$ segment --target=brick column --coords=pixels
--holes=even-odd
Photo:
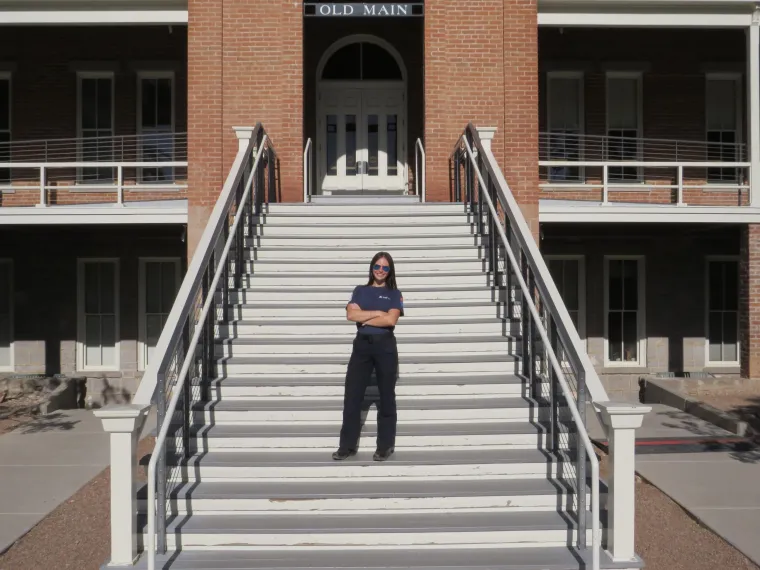
[[[745,378],[760,378],[760,224],[749,224],[742,227],[740,250],[739,279],[739,299],[741,359],[741,376]]]

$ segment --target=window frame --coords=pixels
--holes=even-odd
[[[705,141],[707,144],[709,131],[708,122],[710,108],[707,95],[707,84],[711,81],[733,81],[736,87],[735,104],[735,115],[734,119],[736,138],[735,144],[739,146],[743,144],[744,137],[743,120],[743,98],[742,94],[743,74],[739,72],[711,72],[705,74],[705,89],[704,106],[705,118],[704,131]],[[735,172],[736,182],[717,180],[710,180],[709,174],[706,175],[708,186],[707,190],[719,189],[726,186],[735,188],[740,179],[740,173],[739,169],[734,169]],[[738,158],[736,162],[741,162]]]
[[[7,111],[8,115],[8,129],[0,129],[0,132],[7,132],[9,144],[12,142],[13,132],[13,104],[12,100],[13,94],[12,84],[13,85],[12,73],[9,71],[0,71],[0,81],[8,81],[8,107]],[[10,189],[12,186],[13,177],[11,169],[7,169],[8,171],[9,179],[7,183],[0,178],[0,193],[3,188]]]
[[[710,331],[709,327],[710,317],[710,263],[715,262],[736,262],[737,266],[737,284],[739,289],[741,285],[739,277],[740,265],[740,256],[736,255],[710,255],[705,257],[705,336],[704,340],[705,352],[705,367],[740,367],[741,361],[741,345],[740,330],[741,326],[740,317],[741,306],[738,300],[739,291],[737,288],[737,308],[736,312],[737,320],[736,342],[737,350],[737,359],[734,361],[725,360],[721,361],[714,361],[710,360]]]
[[[641,368],[647,366],[647,357],[646,350],[647,346],[646,327],[646,255],[605,255],[603,265],[604,309],[603,315],[604,323],[604,366],[611,368]],[[637,360],[633,362],[625,361],[610,361],[609,356],[609,290],[610,274],[609,267],[610,261],[623,261],[626,260],[637,260],[637,292],[638,296],[637,305],[637,332],[638,336],[637,349]]]
[[[121,367],[120,308],[120,258],[92,257],[85,257],[77,259],[77,334],[76,355],[77,371],[88,371],[105,372],[120,371]],[[112,263],[114,267],[114,337],[115,363],[110,366],[87,366],[85,356],[86,331],[85,326],[85,288],[84,269],[87,263]]]
[[[116,88],[115,73],[112,71],[77,71],[77,100],[76,104],[77,126],[77,162],[84,162],[82,144],[84,140],[83,134],[84,130],[82,124],[83,117],[82,106],[82,81],[86,79],[109,79],[111,83],[111,96],[110,107],[111,121],[110,138],[115,139],[116,135],[115,116],[115,92]],[[78,166],[76,176],[76,186],[95,186],[101,185],[108,180],[96,179],[92,181],[83,180],[83,168]],[[112,168],[111,183],[115,178],[114,173]]]
[[[138,260],[138,371],[144,371],[147,367],[147,310],[146,295],[147,291],[146,274],[146,264],[153,262],[171,262],[175,264],[175,272],[177,291],[178,292],[181,285],[181,257],[140,257]]]
[[[145,131],[142,124],[143,114],[143,102],[142,81],[148,79],[169,79],[171,83],[171,123],[169,132],[172,138],[172,149],[174,153],[174,136],[176,132],[176,73],[171,70],[141,70],[137,72],[137,87],[136,131],[139,143],[139,160],[143,161],[142,135],[146,134],[153,131]],[[175,177],[175,168],[171,169],[172,173],[169,180],[144,182],[144,168],[138,168],[138,185],[145,184],[151,185],[156,184],[173,184]]]
[[[586,256],[581,254],[570,254],[566,255],[545,255],[544,258],[547,263],[547,269],[550,261],[578,261],[578,294],[579,298],[578,309],[578,334],[584,345],[587,346],[586,327],[586,279],[585,266]],[[563,294],[560,290],[560,296]]]
[[[610,129],[610,91],[609,86],[610,80],[621,79],[635,79],[637,83],[637,127],[636,125],[637,135],[636,162],[641,161],[643,152],[643,135],[644,131],[643,118],[643,72],[639,71],[608,71],[605,75],[605,137],[608,138]],[[608,180],[608,186],[620,186],[635,185],[643,183],[643,167],[636,167],[636,178],[628,180]],[[605,154],[609,155],[609,149],[605,147]],[[609,162],[609,156],[606,156],[605,162]],[[637,191],[638,187],[632,190]]]
[[[0,371],[5,372],[15,372],[15,342],[14,297],[15,299],[14,290],[15,281],[14,270],[14,262],[12,258],[0,258],[0,265],[8,265],[9,267],[9,318],[9,351],[10,357],[8,366],[0,365]]]
[[[578,81],[578,109],[579,123],[578,134],[580,146],[578,153],[578,159],[581,163],[584,159],[584,154],[583,136],[585,132],[585,75],[583,71],[550,71],[546,73],[546,92],[547,96],[546,109],[546,120],[547,136],[551,138],[552,132],[552,118],[551,114],[552,102],[552,94],[551,83],[553,79],[573,79]],[[547,172],[547,182],[554,184],[585,184],[585,168],[581,166],[578,167],[568,167],[578,169],[578,180],[568,179],[552,179],[551,172],[551,166]],[[547,160],[552,160],[551,154],[547,154]]]

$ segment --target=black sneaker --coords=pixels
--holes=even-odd
[[[338,461],[347,459],[352,456],[356,455],[357,451],[358,450],[352,449],[339,448],[337,451],[332,454],[332,458]]]
[[[383,448],[385,449],[377,448],[377,449],[373,456],[373,461],[387,461],[394,452],[394,447],[389,448]]]

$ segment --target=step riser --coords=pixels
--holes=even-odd
[[[396,451],[408,451],[423,452],[427,449],[438,451],[442,448],[454,451],[471,449],[476,446],[492,449],[535,449],[548,444],[547,434],[535,434],[483,435],[404,436],[399,434],[396,439]],[[246,437],[193,439],[190,446],[193,452],[225,451],[230,453],[258,451],[312,451],[320,449],[333,452],[337,444],[336,435],[328,437],[298,437],[294,436],[272,437]],[[372,445],[376,436],[370,433],[362,437],[363,446]],[[183,449],[181,436],[174,443],[174,449]],[[563,437],[565,443],[561,448],[567,448],[567,438]]]
[[[388,497],[378,498],[364,498],[301,500],[213,499],[170,499],[169,511],[173,515],[185,515],[189,513],[220,514],[292,514],[296,516],[318,516],[322,513],[329,514],[354,514],[358,512],[390,514],[394,512],[410,514],[415,513],[455,513],[485,511],[490,512],[498,511],[505,512],[556,511],[559,504],[563,510],[569,511],[575,508],[574,495],[564,493],[560,495],[524,495],[502,496],[399,498]],[[146,513],[147,501],[141,500],[138,504],[138,512]],[[590,504],[590,493],[587,497],[587,504]]]
[[[259,319],[291,319],[301,321],[317,317],[337,320],[342,324],[353,324],[345,321],[345,309],[348,299],[339,302],[326,302],[321,307],[312,306],[308,307],[288,306],[268,307],[264,306],[248,307],[241,305],[229,307],[227,313],[229,318],[250,320]],[[405,310],[404,323],[412,324],[417,320],[429,320],[433,319],[443,321],[448,318],[460,321],[477,318],[492,318],[501,317],[504,308],[504,304],[486,303],[478,305],[440,306],[429,306],[418,304],[410,305],[405,299]]]
[[[342,409],[322,411],[318,410],[230,411],[194,411],[191,415],[191,421],[194,425],[217,424],[241,424],[254,425],[267,423],[271,425],[295,422],[316,422],[322,425],[334,425],[339,431],[342,421]],[[526,408],[490,408],[426,410],[402,409],[398,411],[399,420],[408,423],[440,423],[448,421],[549,421],[549,410],[545,408]],[[372,407],[367,413],[365,423],[376,424],[377,410]]]
[[[363,237],[373,233],[394,237],[412,237],[420,235],[452,236],[472,235],[475,230],[468,224],[461,223],[461,220],[451,220],[449,224],[422,225],[426,222],[411,224],[404,220],[397,218],[383,221],[375,219],[373,223],[365,224],[355,224],[351,221],[342,220],[337,227],[321,224],[311,224],[307,222],[303,225],[298,225],[298,220],[290,221],[279,224],[268,224],[254,228],[255,235],[265,239],[271,236],[281,236],[296,237],[305,236],[318,238],[325,237],[342,238]]]
[[[261,224],[268,228],[285,225],[289,226],[298,225],[314,227],[329,225],[355,224],[365,226],[377,226],[378,228],[393,227],[397,225],[439,225],[464,224],[469,222],[469,216],[458,212],[453,214],[441,212],[437,215],[395,215],[381,216],[373,215],[369,216],[365,215],[305,215],[301,216],[279,215],[265,215],[261,217]]]
[[[246,249],[245,259],[282,261],[299,259],[350,260],[358,264],[363,264],[366,268],[374,255],[379,250],[375,247],[360,248],[359,246],[349,248],[345,247],[338,250],[329,249],[307,248],[293,250],[271,247],[269,243],[264,240],[264,245],[256,250]],[[405,260],[422,259],[428,259],[444,261],[450,258],[466,258],[476,261],[483,257],[483,249],[474,247],[454,248],[404,249],[403,247],[395,248],[391,253],[397,265]]]
[[[422,547],[426,549],[464,547],[471,545],[480,547],[523,548],[531,547],[573,545],[577,538],[577,533],[568,529],[553,530],[501,531],[467,532],[419,532],[351,533],[334,533],[324,534],[307,532],[292,534],[267,534],[219,533],[209,534],[183,533],[181,539],[182,550],[202,550],[216,548],[227,550],[243,550],[260,551],[283,550],[295,551],[302,550],[318,550],[326,547],[363,549],[372,548],[390,550],[400,547]],[[176,535],[167,534],[167,546],[172,549],[177,547]],[[589,530],[588,541],[592,538]]]
[[[357,283],[340,286],[340,291],[326,291],[313,288],[306,293],[302,288],[287,287],[276,290],[269,288],[265,291],[258,286],[244,290],[230,290],[227,301],[232,304],[260,303],[283,304],[310,304],[325,302],[333,303],[340,308],[345,308]],[[496,291],[482,287],[473,287],[462,290],[455,288],[446,288],[443,283],[429,284],[428,290],[418,290],[402,289],[405,303],[418,304],[444,302],[469,301],[488,302],[505,301],[507,297],[506,291],[502,290]],[[221,303],[221,294],[217,294],[217,301]],[[440,290],[431,290],[434,286]]]
[[[251,324],[226,326],[222,325],[217,328],[217,338],[221,339],[238,338],[260,339],[271,335],[284,336],[324,335],[344,337],[348,343],[356,335],[357,329],[355,323],[345,322],[325,324],[316,323],[308,324],[289,324],[283,319],[283,324],[273,325],[255,325]],[[491,337],[501,335],[517,335],[520,331],[519,323],[501,323],[497,321],[490,323],[463,323],[415,324],[404,317],[400,321],[395,331],[396,337],[400,339],[410,339],[416,336],[453,335],[482,336]]]
[[[320,397],[342,399],[344,390],[342,384],[332,386],[283,386],[249,387],[224,387],[212,386],[210,392],[212,400],[250,399],[265,397],[288,398],[309,397]],[[519,384],[473,384],[451,385],[397,385],[396,390],[397,397],[430,397],[441,396],[464,397],[476,396],[513,397],[522,396],[527,393],[527,388]]]
[[[394,248],[402,248],[406,246],[422,246],[434,248],[442,248],[448,246],[480,246],[486,243],[478,236],[461,233],[450,235],[432,235],[432,230],[425,235],[404,234],[375,236],[342,234],[338,231],[333,231],[332,235],[296,236],[271,236],[246,238],[245,246],[274,248],[279,247],[291,247],[306,248],[310,246],[324,248],[329,247],[374,248],[378,251],[387,251],[393,255]]]
[[[315,374],[336,374],[345,375],[347,362],[343,363],[311,363],[307,364],[297,363],[279,363],[233,364],[222,362],[216,363],[217,373],[223,376],[246,376],[262,374],[308,375]],[[515,374],[519,371],[517,362],[500,361],[492,362],[462,362],[424,363],[406,362],[402,361],[399,366],[400,375],[412,375],[418,373],[448,373],[489,372],[509,374]]]
[[[273,203],[265,206],[265,213],[273,215],[286,213],[290,215],[300,214],[305,217],[335,215],[358,215],[367,214],[367,205],[363,203],[349,204],[336,204],[324,203],[328,199],[313,197],[315,202],[319,199],[320,203]],[[393,204],[371,203],[371,210],[374,215],[433,215],[437,213],[466,213],[464,203],[438,202],[427,202],[429,203]]]
[[[290,355],[296,354],[301,355],[317,355],[350,356],[352,349],[351,336],[347,336],[345,342],[325,344],[299,344],[295,343],[281,344],[245,344],[228,341],[233,344],[217,345],[215,352],[217,358],[245,356]],[[474,354],[507,354],[519,348],[516,342],[505,337],[497,342],[487,342],[483,340],[474,342],[448,343],[441,343],[397,342],[398,354]]]
[[[357,285],[366,283],[366,275],[360,274],[343,276],[339,275],[328,275],[320,273],[307,278],[303,276],[265,275],[259,275],[243,276],[242,281],[242,287],[302,287],[305,293],[319,287],[350,287],[352,291]],[[440,280],[451,286],[491,287],[492,282],[489,276],[478,273],[465,275],[456,275],[443,277],[410,275],[404,275],[399,285],[403,292],[403,285],[412,286],[436,286]],[[235,283],[230,276],[229,287],[234,289]]]
[[[353,277],[368,275],[370,258],[354,263],[317,263],[313,261],[302,263],[288,262],[270,263],[262,263],[258,261],[246,261],[243,270],[259,275],[268,275],[282,273],[301,273],[309,276],[320,273],[328,273],[336,275],[345,275]],[[466,261],[455,261],[437,260],[433,263],[395,262],[396,275],[407,276],[423,272],[464,272],[481,273],[487,269],[487,262],[473,259]]]

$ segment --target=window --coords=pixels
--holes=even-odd
[[[608,73],[607,78],[607,159],[611,161],[639,161],[641,155],[642,115],[641,77],[640,73]],[[641,169],[637,167],[618,167],[609,169],[609,180],[619,182],[638,181],[641,176]]]
[[[356,42],[340,48],[332,54],[322,70],[321,80],[403,80],[402,72],[394,56],[381,46],[366,42]]]
[[[567,161],[578,161],[583,156],[580,136],[583,132],[583,74],[579,72],[552,72],[547,75],[547,88],[548,160]],[[549,178],[551,182],[563,181],[578,182],[582,180],[581,167],[554,166],[549,168]]]
[[[174,302],[180,283],[180,260],[176,258],[141,258],[139,264],[139,369],[144,370],[150,362],[151,358]]]
[[[739,281],[739,269],[738,258],[725,258],[708,258],[707,263],[707,332],[706,336],[707,352],[707,364],[717,363],[739,365],[739,318],[738,311]]]
[[[605,257],[604,273],[605,277],[605,359],[608,366],[644,366],[646,362],[645,353],[645,332],[644,317],[645,313],[644,290],[644,257]]]
[[[0,162],[11,162],[10,144],[11,138],[11,84],[10,75],[0,73]],[[8,168],[0,168],[0,184],[9,184],[11,181],[11,170]]]
[[[82,370],[119,370],[119,343],[118,339],[119,315],[118,307],[119,299],[119,267],[117,259],[80,259],[78,263],[78,368]]]
[[[13,370],[14,363],[13,362],[13,266],[11,261],[0,259],[0,370]]]
[[[585,260],[583,256],[546,256],[547,264],[551,275],[560,294],[572,321],[581,339],[585,339]]]
[[[728,75],[715,74],[707,76],[706,89],[706,139],[708,144],[707,155],[707,160],[711,162],[741,162],[737,146],[741,141],[741,79],[738,74]],[[708,168],[708,181],[718,183],[734,183],[738,180],[739,172],[736,168],[718,168]]]
[[[174,158],[174,77],[171,72],[157,73],[141,72],[138,77],[139,104],[138,109],[138,132],[141,136],[140,144],[141,162],[171,162]],[[142,168],[140,178],[143,183],[167,182],[173,180],[173,167],[168,167]]]
[[[109,73],[79,73],[78,78],[78,135],[80,139],[79,148],[79,160],[89,162],[114,161],[116,157],[115,153],[113,107],[114,103],[113,74]],[[79,169],[78,178],[80,182],[88,182],[111,181],[114,177],[114,172],[112,168],[87,167]]]

